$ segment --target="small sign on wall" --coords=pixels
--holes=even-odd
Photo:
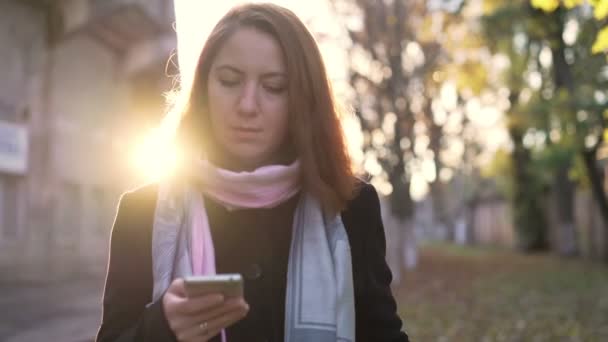
[[[28,133],[27,128],[23,125],[2,121],[0,121],[0,172],[22,175],[27,172],[28,150]]]

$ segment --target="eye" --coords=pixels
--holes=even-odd
[[[272,93],[277,94],[283,93],[286,89],[287,88],[283,85],[280,85],[268,84],[263,86],[266,90]]]
[[[230,87],[234,87],[238,85],[240,81],[237,79],[230,79],[220,78],[219,81],[222,86],[232,88]]]

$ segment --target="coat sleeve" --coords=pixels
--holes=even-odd
[[[138,198],[133,198],[136,193],[127,193],[121,198],[112,230],[110,241],[110,252],[105,286],[103,298],[103,308],[101,325],[96,338],[96,342],[176,341],[174,334],[170,329],[162,308],[162,299],[151,304],[151,270],[150,233],[146,233],[142,228],[147,228],[147,216],[153,217],[153,206],[146,208]]]
[[[362,209],[358,212],[366,216],[363,222],[367,222],[367,226],[361,227],[363,242],[361,263],[354,267],[361,267],[360,271],[364,283],[356,298],[357,305],[363,309],[357,311],[357,325],[362,327],[358,332],[357,340],[362,341],[405,342],[409,341],[408,335],[402,331],[402,322],[397,313],[397,306],[390,287],[392,275],[386,261],[386,244],[384,228],[381,216],[379,199],[376,191],[373,186],[367,184],[361,189]]]

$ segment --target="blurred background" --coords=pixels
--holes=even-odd
[[[608,126],[608,0],[284,0],[275,2],[294,10],[310,28],[321,46],[337,97],[344,108],[343,124],[357,168],[381,193],[387,241],[387,259],[394,275],[393,288],[406,329],[414,341],[608,341]],[[178,85],[180,70],[186,83],[206,37],[217,20],[237,1],[179,0],[0,0],[0,341],[92,341],[99,322],[110,229],[120,194],[169,173],[178,153],[167,142],[166,125],[167,93]]]

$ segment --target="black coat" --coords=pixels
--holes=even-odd
[[[287,229],[291,224],[297,199],[296,197],[274,209],[251,209],[228,212],[215,202],[206,199],[206,205],[215,246],[218,273],[242,272],[245,279],[245,298],[251,307],[247,317],[227,329],[228,341],[270,341],[283,342],[284,322],[285,286],[291,229]],[[160,300],[151,304],[153,283],[151,254],[152,228],[158,185],[150,185],[122,195],[112,231],[109,262],[104,294],[102,322],[97,337],[98,342],[156,341],[160,342],[175,341],[175,337],[169,327],[164,315]],[[359,193],[341,214],[350,241],[353,269],[356,318],[356,341],[401,342],[408,341],[408,337],[402,330],[402,323],[396,312],[396,304],[389,287],[392,275],[385,261],[385,238],[377,192],[370,184],[363,184]]]

